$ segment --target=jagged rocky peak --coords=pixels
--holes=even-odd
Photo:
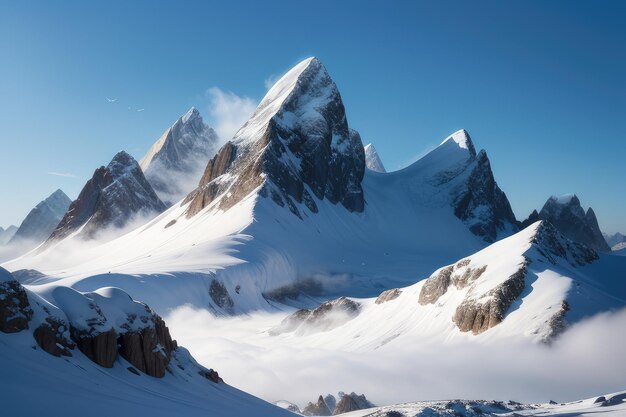
[[[374,145],[370,143],[370,144],[365,145],[364,149],[365,153],[365,160],[367,168],[373,171],[382,173],[386,173],[386,170]]]
[[[159,197],[169,204],[179,200],[195,188],[202,174],[207,162],[216,153],[219,140],[217,133],[204,122],[198,110],[193,107],[170,127],[160,137],[141,160],[140,165],[146,177]]]
[[[572,266],[583,266],[592,262],[599,258],[595,250],[583,243],[576,241],[570,239],[548,221],[541,221],[530,226],[536,228],[531,241],[542,256],[554,264],[558,262],[559,258],[565,260]]]
[[[548,199],[539,213],[539,218],[549,222],[566,237],[574,241],[582,243],[597,251],[610,251],[610,247],[606,242],[599,227],[597,219],[593,209],[589,208],[586,212],[582,207],[579,198],[574,194],[568,194],[559,197],[553,196]]]
[[[618,232],[612,235],[604,235],[605,239],[607,243],[611,248],[613,251],[619,250],[625,247],[626,247],[626,235],[623,234]]]
[[[317,213],[318,209],[315,199],[326,199],[335,204],[340,204],[353,213],[363,211],[365,204],[361,183],[365,168],[365,156],[360,136],[349,129],[342,100],[336,85],[320,61],[315,58],[309,58],[296,65],[270,89],[251,118],[208,164],[198,188],[189,195],[184,203],[189,203],[188,216],[192,216],[211,204],[220,209],[226,210],[241,201],[255,190],[263,197],[272,199],[278,205],[287,208],[297,216],[302,216],[303,212]]]
[[[455,216],[462,220],[474,234],[491,243],[503,236],[510,235],[518,230],[518,224],[505,193],[501,190],[495,180],[487,153],[483,150],[477,153],[471,138],[467,131],[459,130],[445,139],[440,145],[421,160],[433,173],[429,181],[432,185],[440,187],[452,186],[452,205]]]
[[[47,239],[57,226],[70,206],[71,201],[63,191],[58,189],[32,209],[21,224],[19,228],[11,240],[11,243],[21,242],[35,245],[40,243]]]
[[[61,240],[75,232],[79,232],[79,236],[85,238],[95,238],[98,233],[105,231],[113,232],[122,229],[132,221],[141,218],[153,216],[163,211],[166,207],[157,196],[145,177],[137,161],[126,152],[120,150],[106,167],[102,166],[95,171],[91,179],[87,181],[76,200],[72,202],[67,212],[48,240],[50,242]]]

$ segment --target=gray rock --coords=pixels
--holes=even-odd
[[[474,334],[479,334],[499,324],[504,318],[506,313],[512,304],[521,294],[525,286],[525,278],[527,270],[527,266],[525,262],[517,272],[512,275],[505,281],[491,290],[488,294],[488,301],[482,303],[475,300],[466,300],[457,307],[453,320],[461,332],[466,332],[470,331]]]
[[[271,329],[269,333],[273,335],[290,332],[297,331],[301,333],[311,333],[327,331],[341,325],[357,316],[360,311],[360,304],[352,300],[345,297],[340,298],[324,302],[319,306],[313,310],[303,309],[297,311],[283,320],[279,325]]]
[[[302,410],[302,414],[306,416],[331,416],[332,414],[330,410],[325,402],[321,394],[316,403],[309,402],[306,407]]]
[[[393,289],[387,290],[383,292],[379,295],[375,301],[376,304],[381,304],[386,302],[391,301],[397,298],[402,294],[402,290],[395,288],[397,289]]]
[[[540,219],[549,222],[561,233],[569,239],[583,244],[596,251],[610,251],[610,247],[606,242],[599,227],[594,211],[590,208],[585,212],[581,206],[579,199],[576,195],[571,195],[558,198],[553,196],[549,198],[539,213]]]
[[[219,307],[229,312],[232,312],[234,306],[234,302],[223,283],[215,279],[214,278],[211,282],[209,289],[209,294],[211,298],[215,303]]]

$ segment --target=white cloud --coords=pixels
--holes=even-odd
[[[70,173],[61,172],[51,171],[46,174],[50,175],[57,176],[61,177],[74,178],[76,176]]]
[[[267,91],[268,90],[269,90],[280,78],[281,77],[274,74],[273,74],[264,80],[264,85]]]
[[[218,134],[222,143],[231,139],[237,131],[253,114],[258,104],[257,101],[249,97],[241,97],[230,91],[226,92],[217,87],[212,87],[206,91],[210,101],[208,113],[209,115],[209,123]]]
[[[364,394],[372,401],[380,405],[411,401],[452,398],[517,400],[526,402],[567,401],[623,390],[626,371],[623,348],[626,344],[626,310],[599,315],[575,325],[562,335],[552,346],[536,345],[526,340],[495,341],[489,344],[469,343],[449,344],[410,340],[388,349],[359,352],[308,347],[295,340],[272,338],[263,332],[276,324],[276,314],[256,313],[244,317],[216,318],[207,311],[184,307],[172,312],[166,320],[175,338],[192,353],[201,364],[215,368],[228,383],[270,401],[285,399],[303,405],[316,399],[319,394],[353,391]]]

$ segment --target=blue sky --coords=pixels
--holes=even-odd
[[[314,55],[322,60],[338,85],[344,99],[350,125],[360,131],[365,142],[374,142],[389,170],[404,166],[459,128],[468,129],[477,147],[487,149],[498,183],[507,194],[519,219],[524,217],[553,194],[577,193],[584,206],[592,205],[605,232],[626,231],[625,207],[626,109],[626,3],[617,1],[435,2],[313,1],[189,2],[110,1],[104,2],[1,2],[0,7],[0,207],[0,226],[19,222],[36,203],[60,186],[74,199],[95,168],[106,163],[121,148],[140,158],[166,127],[193,105],[211,122],[220,124],[223,110],[211,107],[225,97],[227,104],[248,106],[264,96],[266,84],[303,58]]]

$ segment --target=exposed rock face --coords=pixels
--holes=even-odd
[[[446,293],[451,281],[450,277],[453,271],[454,266],[449,266],[441,269],[438,272],[427,279],[421,289],[418,302],[423,305],[435,303],[442,295]]]
[[[152,216],[163,211],[166,207],[157,196],[145,177],[137,162],[126,152],[120,151],[106,167],[100,167],[95,171],[93,176],[86,184],[75,201],[71,203],[70,207],[57,227],[49,238],[47,243],[60,240],[81,229],[80,236],[87,238],[92,238],[105,229],[122,228],[137,216]]]
[[[455,314],[453,320],[459,329],[463,332],[470,331],[475,334],[481,333],[495,326],[501,322],[512,303],[520,296],[525,286],[525,278],[527,270],[526,263],[520,269],[501,284],[491,290],[487,295],[487,302],[482,302],[471,300],[466,300],[458,306]]]
[[[380,158],[376,149],[373,144],[368,144],[364,146],[365,156],[365,162],[367,168],[373,171],[382,173],[386,173],[386,170]]]
[[[29,328],[28,323],[34,313],[29,303],[27,293],[19,282],[7,271],[0,267],[0,331],[7,333],[15,333]]]
[[[217,152],[218,137],[215,131],[204,123],[197,109],[193,108],[168,128],[142,159],[140,165],[147,179],[161,200],[170,205],[182,198],[195,188],[208,161]]]
[[[156,313],[153,318],[155,323],[155,327],[146,327],[139,331],[129,331],[120,335],[118,339],[119,349],[119,354],[132,364],[139,370],[151,376],[160,378],[164,376],[166,368],[171,358],[171,354],[177,348],[176,343],[172,340],[168,329],[163,321]]]
[[[453,204],[454,214],[468,225],[471,231],[488,242],[494,242],[498,237],[498,233],[508,228],[512,231],[517,231],[517,221],[514,215],[509,202],[504,192],[500,189],[495,181],[486,152],[482,149],[476,156],[473,144],[466,131],[462,131],[467,137],[467,141],[470,153],[474,156],[475,165],[466,182],[466,187],[456,198]]]
[[[402,291],[402,290],[395,288],[397,289],[391,289],[383,292],[379,295],[375,301],[376,304],[382,304],[386,302],[391,301],[395,299],[401,295]]]
[[[271,335],[275,335],[283,333],[296,331],[299,334],[305,334],[326,331],[341,325],[357,316],[360,311],[360,304],[352,300],[345,297],[340,298],[324,302],[319,306],[313,310],[303,309],[297,311],[283,320],[279,325],[269,331]]]
[[[528,218],[521,222],[521,228],[525,228],[540,220],[541,220],[539,214],[536,210],[533,210],[531,214],[530,214]]]
[[[71,200],[61,190],[57,190],[30,211],[11,240],[11,243],[16,243],[23,242],[35,245],[40,243],[47,239],[57,226],[70,206]]]
[[[230,312],[234,306],[234,302],[230,296],[226,288],[223,283],[215,279],[214,278],[211,282],[209,290],[209,294],[211,298],[217,306]]]
[[[117,332],[112,328],[107,331],[99,333],[90,333],[82,331],[72,326],[70,332],[72,339],[76,344],[80,351],[98,365],[108,368],[112,368],[117,356]]]
[[[38,326],[34,331],[33,335],[38,346],[48,353],[56,357],[63,356],[71,356],[70,351],[76,346],[65,335],[68,329],[67,323],[56,317],[51,316],[46,318],[45,322]]]
[[[217,208],[226,210],[243,199],[258,188],[262,197],[272,198],[279,206],[285,207],[298,216],[302,216],[301,209],[296,206],[301,203],[313,213],[319,211],[312,195],[320,199],[327,199],[334,204],[341,204],[349,211],[363,212],[365,202],[361,185],[365,167],[365,156],[359,134],[349,129],[342,100],[336,86],[319,60],[312,58],[301,62],[289,72],[270,90],[257,109],[254,115],[208,164],[198,188],[187,197],[184,203],[190,203],[187,214],[190,218],[219,198]]]
[[[306,416],[331,416],[332,414],[326,403],[325,404],[324,399],[321,394],[315,404],[311,402],[302,410],[302,414]]]
[[[582,243],[592,249],[599,251],[610,251],[610,248],[604,239],[598,225],[597,219],[593,210],[589,208],[586,213],[581,206],[578,196],[572,195],[557,197],[550,197],[545,204],[539,213],[540,219],[550,222],[554,227],[566,237],[576,242]]]
[[[222,378],[219,376],[218,372],[212,369],[208,369],[210,370],[204,370],[200,371],[200,375],[201,375],[206,378],[215,383],[217,383],[224,382]]]
[[[80,293],[69,288],[59,287],[54,290],[53,294],[57,302],[66,314],[70,322],[70,336],[82,353],[98,364],[105,367],[112,367],[119,355],[132,364],[135,369],[155,377],[163,377],[177,344],[172,340],[168,329],[162,319],[146,305],[135,301],[122,291],[116,288],[104,288],[95,293]]]
[[[543,221],[538,228],[533,241],[537,249],[546,259],[554,264],[558,263],[558,258],[564,259],[573,266],[582,266],[591,263],[599,258],[597,253],[592,249],[581,243],[570,240],[566,238],[551,224]]]

